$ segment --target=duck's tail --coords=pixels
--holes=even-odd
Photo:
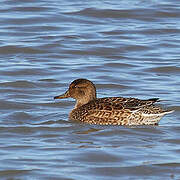
[[[163,110],[160,112],[154,112],[147,114],[149,113],[145,114],[147,113],[143,113],[144,116],[149,117],[153,116],[157,116],[161,117],[167,114],[172,113],[175,111],[173,110]]]
[[[161,113],[163,115],[171,113],[172,113],[176,110],[167,110]]]
[[[174,110],[165,110],[161,112],[156,114],[156,113],[148,114],[144,114],[143,113],[144,117],[145,124],[153,125],[157,125],[162,117],[167,114],[174,112]]]
[[[157,125],[162,117],[167,114],[174,112],[174,110],[163,110],[162,108],[154,106],[149,106],[148,108],[146,107],[142,108],[144,109],[135,110],[132,114],[132,119],[131,124],[134,125],[132,124],[148,125]],[[139,114],[139,118],[137,118],[138,116]]]

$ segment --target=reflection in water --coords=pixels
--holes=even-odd
[[[90,129],[82,131],[80,131],[74,132],[77,134],[90,134],[94,132],[100,131],[102,129],[98,129],[90,128]]]

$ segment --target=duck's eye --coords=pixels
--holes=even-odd
[[[83,87],[76,85],[72,88],[76,88],[81,89]]]

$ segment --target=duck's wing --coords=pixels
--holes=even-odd
[[[100,98],[92,101],[72,111],[71,116],[72,119],[78,119],[78,120],[92,124],[104,124],[123,125],[128,124],[128,120],[133,112],[134,112],[146,106],[149,106],[158,101],[158,99],[138,100],[140,99],[133,98],[129,98],[113,97],[111,98]]]
[[[143,125],[145,124],[150,125],[157,124],[162,116],[168,113],[173,112],[164,110],[160,107],[152,105],[154,104],[154,103],[159,101],[159,99],[155,98],[154,99],[142,100],[134,98],[101,98],[90,102],[78,108],[73,110],[71,115],[72,119],[77,120],[91,124],[109,125]]]
[[[157,102],[160,100],[157,98],[145,100],[141,100],[136,98],[127,98],[115,97],[111,97],[109,98],[101,98],[91,101],[75,110],[81,117],[84,116],[88,117],[89,115],[93,117],[96,113],[96,117],[98,113],[102,114],[106,113],[110,113],[112,114],[118,112],[131,112],[144,108],[151,106],[156,102]]]
[[[143,100],[135,98],[131,98],[115,97],[110,97],[108,98],[101,98],[97,100],[98,102],[98,103],[102,104],[100,103],[104,104],[108,103],[115,107],[119,105],[121,108],[121,105],[123,109],[138,109],[146,106],[150,106],[154,104],[155,103],[160,101],[159,98],[153,98],[145,100]]]

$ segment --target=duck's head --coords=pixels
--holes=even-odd
[[[94,84],[90,81],[86,79],[76,79],[69,85],[69,89],[63,94],[58,96],[55,96],[54,99],[61,99],[68,98],[72,98],[76,99],[76,104],[75,108],[76,108],[82,105],[87,103],[92,100],[96,99],[96,89]]]

